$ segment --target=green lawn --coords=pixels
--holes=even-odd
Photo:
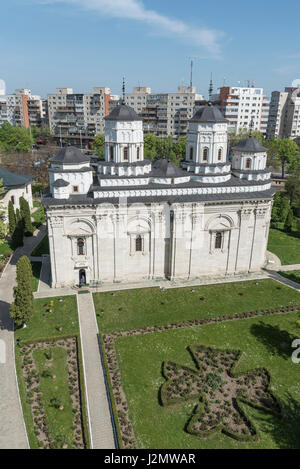
[[[38,287],[40,276],[40,275],[42,264],[41,262],[31,262],[32,267],[33,279],[33,290],[35,293],[38,289]]]
[[[0,255],[11,255],[13,252],[12,248],[11,248],[9,243],[6,239],[4,242],[0,244]]]
[[[33,225],[37,228],[44,223],[45,223],[45,213],[44,209],[42,205],[39,201],[34,201],[33,204],[34,207],[38,207],[38,210],[37,210],[31,215],[34,220]]]
[[[299,377],[300,365],[292,364],[290,342],[295,336],[300,338],[300,329],[296,322],[300,316],[298,312],[284,315],[268,316],[172,330],[120,338],[116,340],[116,348],[121,371],[122,384],[128,401],[130,417],[133,425],[139,448],[163,449],[242,448],[300,448],[300,396]],[[223,434],[205,440],[187,433],[184,429],[198,400],[169,407],[162,407],[159,398],[160,387],[165,381],[162,375],[162,361],[169,360],[195,368],[193,361],[186,348],[192,344],[199,344],[241,350],[245,353],[236,372],[243,372],[264,366],[271,374],[273,380],[272,390],[283,402],[283,416],[282,420],[244,405],[243,407],[248,417],[251,418],[257,429],[260,437],[258,441],[239,442]]]
[[[62,296],[62,302],[59,301],[59,297],[52,298],[34,299],[34,312],[33,317],[25,329],[18,329],[15,333],[16,337],[21,336],[24,341],[44,340],[56,337],[70,335],[78,335],[79,331],[79,327],[77,310],[76,297],[74,296]],[[50,301],[53,301],[53,307],[50,307]],[[53,313],[47,312],[48,309],[52,309]],[[62,326],[62,332],[57,330]]]
[[[42,341],[54,338],[69,336],[77,336],[79,345],[79,359],[80,381],[82,400],[82,410],[86,439],[88,442],[88,433],[87,416],[85,400],[84,386],[79,327],[76,298],[75,296],[63,296],[61,302],[59,297],[34,300],[34,312],[33,317],[25,329],[17,329],[15,332],[15,339],[21,337],[22,343],[36,341]],[[66,388],[66,377],[67,369],[65,363],[64,350],[53,348],[53,365],[56,371],[57,379],[55,382],[58,387],[58,391],[67,407],[67,411],[64,414],[64,421],[61,422],[51,414],[51,409],[46,405],[46,412],[49,420],[49,424],[52,429],[52,434],[65,434],[67,440],[70,430],[70,420],[71,416],[68,410],[68,400],[70,395]],[[21,359],[19,347],[16,347],[16,365],[20,394],[28,436],[31,448],[37,448],[38,444],[34,432],[31,407],[27,401],[26,389],[21,366]],[[41,376],[41,386],[44,397],[47,400],[52,389]],[[42,366],[43,357],[37,349],[35,358],[38,366]],[[53,300],[53,306],[49,304]],[[48,311],[51,308],[52,312]]]
[[[39,349],[35,351],[33,355],[40,377],[40,389],[43,394],[43,402],[49,427],[50,434],[63,440],[67,443],[69,448],[73,448],[73,440],[74,436],[73,424],[72,403],[68,383],[68,368],[66,367],[67,351],[60,347],[53,347],[52,352],[52,357],[51,374],[55,375],[57,378],[54,380],[48,377],[43,377],[43,372],[47,367],[47,360],[45,354],[45,349]],[[60,402],[64,407],[63,412],[49,404],[54,396],[58,396]]]
[[[274,308],[291,304],[300,304],[300,293],[269,279],[264,280],[240,282],[172,289],[162,291],[158,288],[151,288],[99,293],[93,294],[99,329],[103,333],[141,328],[154,325],[159,325],[188,320],[238,313],[260,309]],[[103,308],[105,313],[100,313]]]
[[[269,239],[268,244],[268,250],[277,255],[281,261],[282,265],[300,264],[300,232],[294,231],[291,233],[287,233],[282,230],[276,229],[270,229]]]
[[[281,273],[279,274],[295,282],[300,284],[300,270],[296,270],[292,271],[282,271],[278,272]]]
[[[48,235],[46,235],[35,249],[32,251],[31,256],[40,257],[44,254],[49,254],[49,242]]]

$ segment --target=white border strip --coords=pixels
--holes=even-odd
[[[25,434],[26,435],[27,449],[31,449],[30,446],[27,431],[25,422],[24,418],[23,409],[20,396],[19,385],[17,373],[16,369],[15,354],[15,333],[14,335],[15,324],[13,320],[13,356],[14,370],[16,383],[18,399],[24,428]]]
[[[86,404],[88,415],[89,429],[90,437],[91,449],[94,449],[93,437],[92,432],[91,421],[89,404],[87,387],[86,380],[86,376],[85,361],[84,356],[83,345],[81,329],[80,318],[80,314],[78,300],[78,294],[76,294],[76,300],[77,306],[78,318],[80,334],[81,351],[82,357],[83,366],[84,374],[85,394],[86,396]]]
[[[2,278],[6,270],[8,265],[10,262],[12,258],[14,253],[12,254],[11,255],[8,260],[0,276],[0,280]]]

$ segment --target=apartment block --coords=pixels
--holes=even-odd
[[[55,137],[60,140],[64,139],[71,143],[76,144],[86,145],[90,143],[95,135],[104,132],[104,117],[109,114],[110,94],[110,89],[106,87],[94,87],[92,93],[74,93],[72,88],[56,88],[56,94],[49,94],[47,99],[48,103],[48,108],[49,126]]]
[[[15,126],[27,128],[34,125],[38,126],[42,125],[44,114],[41,96],[32,95],[30,89],[17,89],[14,94],[2,96],[0,98],[0,127],[4,122],[8,122]]]
[[[246,87],[221,87],[219,97],[219,106],[221,111],[225,118],[229,120],[228,130],[238,132],[238,130],[244,128],[249,129],[252,124],[253,128],[260,131],[265,134],[267,130],[268,119],[270,102],[269,101],[264,93],[262,88]]]
[[[283,138],[285,134],[285,125],[287,110],[289,94],[288,92],[273,91],[271,95],[270,108],[267,130],[267,138],[270,139],[275,138],[273,137]]]
[[[146,87],[141,88],[139,87],[135,88],[132,94],[126,96],[126,103],[131,106],[135,104],[134,110],[142,115],[143,121],[144,131],[154,133],[161,137],[171,136],[176,139],[187,133],[189,119],[193,116],[195,109],[195,103],[203,98],[201,94],[196,93],[196,88],[187,86],[179,86],[176,93],[159,93],[155,94],[151,93],[151,89]]]
[[[151,93],[151,88],[149,87],[134,87],[133,89],[133,93],[125,94],[125,104],[133,108],[137,114],[141,114],[143,110],[147,105],[147,99],[148,97]]]

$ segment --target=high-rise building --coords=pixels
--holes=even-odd
[[[142,116],[143,120],[144,132],[152,132],[161,137],[171,136],[177,138],[187,133],[189,119],[192,117],[195,110],[195,103],[203,98],[201,94],[196,93],[196,88],[188,86],[179,86],[177,93],[159,93],[155,94],[151,93],[151,89],[147,87],[140,87],[134,88],[133,93],[125,95],[125,100],[126,104],[134,108],[134,110]]]
[[[284,137],[284,131],[285,117],[287,108],[288,98],[288,92],[273,91],[271,95],[270,108],[268,123],[267,130],[267,138],[271,139],[275,137],[282,138]]]
[[[133,89],[133,93],[126,93],[125,96],[125,104],[126,104],[133,108],[137,114],[141,114],[143,110],[147,105],[147,98],[151,93],[151,88],[149,87],[142,87],[138,86],[140,87],[134,87]]]
[[[267,137],[270,138],[276,137],[281,138],[295,138],[300,136],[300,89],[293,87],[286,87],[284,92],[277,91],[273,91],[271,99],[269,120],[268,122]]]
[[[104,132],[104,117],[109,114],[110,93],[110,89],[105,87],[95,87],[92,93],[74,93],[72,88],[57,88],[56,94],[48,94],[48,112],[50,128],[57,140],[62,140],[79,145],[88,145],[93,139],[95,135]]]
[[[238,132],[238,130],[243,128],[250,129],[251,126],[256,130],[266,133],[267,129],[268,116],[269,112],[269,101],[264,93],[262,88],[246,87],[220,87],[219,101],[218,103],[223,116],[229,121],[228,130]]]
[[[32,95],[30,89],[17,89],[14,94],[1,96],[0,101],[0,127],[4,122],[8,122],[15,126],[27,128],[34,125],[39,126],[42,124],[44,114],[41,96]]]

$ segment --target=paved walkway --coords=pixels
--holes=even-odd
[[[92,296],[91,294],[81,294],[77,295],[78,305],[78,310],[81,333],[81,337],[85,374],[87,397],[87,402],[90,424],[92,449],[115,449],[110,413],[107,398],[103,372],[99,351],[97,335],[98,329],[95,314]]]
[[[269,275],[267,271],[263,271],[252,274],[236,275],[231,275],[227,277],[203,277],[199,279],[183,281],[158,280],[160,281],[148,280],[144,282],[105,283],[101,286],[95,287],[90,287],[82,288],[88,290],[92,293],[115,291],[131,289],[137,289],[157,287],[168,289],[173,288],[180,288],[198,286],[216,284],[238,282],[263,279],[268,278]],[[45,285],[45,288],[41,289],[41,286],[38,292],[34,293],[34,298],[54,297],[72,295],[78,292],[78,287],[69,287],[53,289],[48,286],[50,285]]]
[[[278,273],[273,271],[269,271],[268,273],[268,277],[273,279],[283,284],[296,290],[300,292],[300,284],[295,282],[291,280],[286,278],[287,277],[282,276]]]
[[[300,270],[300,264],[286,265],[281,265],[281,261],[278,256],[277,256],[269,251],[267,251],[267,257],[266,270],[271,271],[285,271]]]
[[[280,266],[279,270],[282,271],[287,271],[300,270],[300,264],[296,264],[292,265],[288,265]]]
[[[15,284],[16,270],[16,261],[23,255],[29,255],[34,247],[39,243],[45,234],[45,227],[43,226],[35,232],[34,237],[26,238],[24,247],[17,249],[6,268],[0,280],[0,340],[5,342],[6,350],[6,362],[0,366],[0,449],[21,449],[28,448],[28,443],[19,396],[15,371],[14,350],[14,340],[13,323],[9,315],[9,306],[13,299],[13,288]]]
[[[47,255],[42,257],[42,266],[40,274],[40,278],[38,291],[40,294],[44,294],[48,296],[49,294],[52,290],[50,286],[51,284],[51,271],[50,260],[50,256]]]

